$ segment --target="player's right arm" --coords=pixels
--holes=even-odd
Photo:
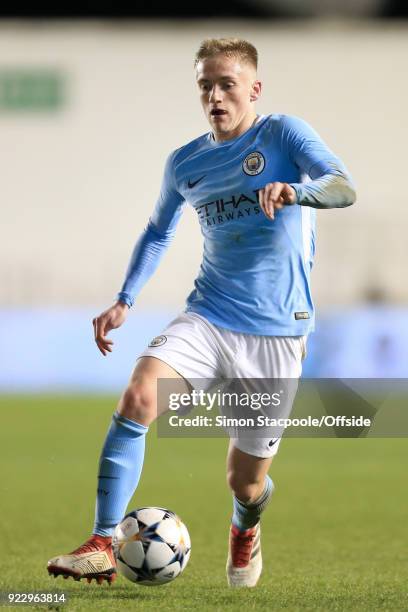
[[[137,241],[132,253],[126,274],[125,280],[114,304],[93,320],[95,340],[98,347],[104,356],[107,352],[111,352],[113,343],[107,336],[110,331],[121,326],[126,319],[128,311],[133,304],[136,296],[157,268],[161,259],[173,238],[185,203],[184,199],[177,190],[174,173],[174,152],[167,159],[159,197],[154,210],[145,229]]]

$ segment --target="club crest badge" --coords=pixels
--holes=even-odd
[[[150,347],[157,347],[162,345],[167,342],[167,337],[164,335],[160,335],[152,339],[148,345]]]
[[[263,155],[258,151],[254,151],[245,157],[243,164],[243,170],[246,174],[251,176],[260,174],[264,170],[265,164],[265,159]]]

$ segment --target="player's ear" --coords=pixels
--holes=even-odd
[[[261,94],[262,86],[261,81],[257,80],[252,83],[251,90],[250,99],[251,103],[257,100]]]

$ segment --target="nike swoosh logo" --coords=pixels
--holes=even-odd
[[[189,180],[188,183],[188,188],[190,188],[190,189],[194,187],[205,178],[206,175],[203,175],[202,177],[197,180],[193,182]]]

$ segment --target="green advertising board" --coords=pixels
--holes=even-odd
[[[65,83],[64,74],[59,70],[46,68],[10,68],[0,67],[0,112],[5,111],[54,111],[60,109],[64,104]]]

